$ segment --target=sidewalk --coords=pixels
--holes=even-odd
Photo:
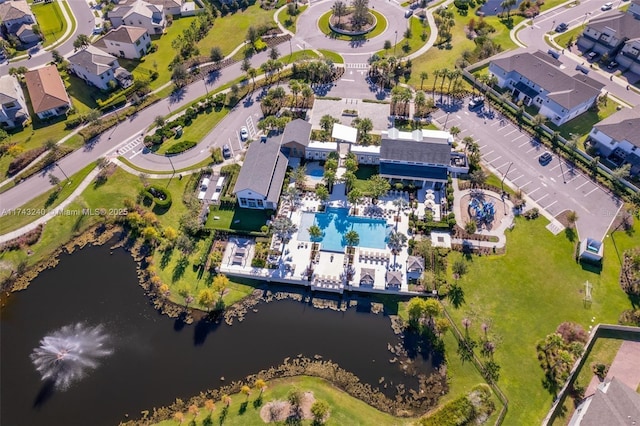
[[[93,181],[99,173],[100,169],[96,167],[91,171],[74,191],[64,200],[58,206],[36,220],[20,228],[0,236],[0,243],[4,243],[20,236],[25,233],[30,231],[42,224],[46,224],[52,218],[59,215],[64,215],[65,208],[79,196]]]

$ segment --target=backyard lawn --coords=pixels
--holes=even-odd
[[[572,134],[578,135],[581,137],[587,135],[592,129],[593,125],[616,112],[616,108],[620,105],[618,103],[608,98],[607,104],[599,107],[597,111],[589,110],[559,127],[552,124],[553,123],[547,123],[548,127],[555,131],[559,131],[562,136],[566,139],[570,139]]]
[[[482,336],[481,324],[489,324],[488,335],[498,343],[494,358],[501,367],[499,384],[509,400],[509,409],[505,424],[538,424],[551,406],[554,397],[542,387],[544,373],[537,360],[536,343],[550,333],[563,321],[579,322],[586,330],[592,324],[591,319],[595,316],[595,322],[617,323],[620,312],[630,307],[630,302],[619,286],[618,279],[620,268],[616,247],[620,256],[625,249],[640,245],[640,236],[636,233],[632,236],[619,232],[605,239],[605,260],[601,274],[589,272],[573,260],[574,245],[563,235],[554,236],[544,228],[548,222],[542,218],[530,221],[518,217],[514,230],[507,233],[507,253],[502,256],[474,256],[467,261],[468,271],[459,281],[465,292],[466,303],[458,309],[448,308],[459,329],[463,318],[470,319],[469,333],[476,341]],[[593,302],[587,307],[583,302],[584,283],[588,280],[593,284]],[[453,252],[449,260],[450,264],[463,255]]]
[[[45,2],[31,4],[31,10],[35,16],[41,31],[45,39],[43,46],[44,47],[56,42],[65,32],[67,27],[66,21],[63,17],[60,7],[61,3],[55,2],[46,3]]]
[[[214,229],[230,229],[240,231],[253,231],[260,232],[262,227],[271,217],[271,211],[248,209],[241,208],[236,205],[234,208],[211,208],[206,225],[207,228]]]

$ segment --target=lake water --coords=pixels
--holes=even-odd
[[[380,377],[385,377],[388,383],[414,385],[415,379],[404,375],[397,364],[388,363],[393,356],[387,349],[387,343],[396,344],[400,340],[391,331],[389,318],[352,308],[344,312],[316,309],[303,302],[283,301],[259,304],[257,313],[249,312],[244,321],[232,325],[185,325],[158,313],[149,303],[137,281],[134,262],[124,250],[110,251],[107,246],[85,248],[72,255],[63,255],[58,266],[41,274],[26,291],[14,294],[0,313],[0,408],[2,425],[112,425],[125,418],[125,413],[136,419],[142,410],[171,403],[177,397],[186,398],[208,388],[215,388],[280,363],[287,357],[320,355],[359,376],[362,381],[377,386]],[[110,334],[114,351],[96,370],[64,392],[46,392],[29,356],[41,338],[65,325],[84,322],[90,325],[104,324],[106,332]],[[429,362],[421,366],[428,374]]]

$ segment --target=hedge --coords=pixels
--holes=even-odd
[[[145,196],[146,196],[153,200],[158,207],[163,208],[169,208],[172,203],[171,193],[165,189],[155,185],[150,185],[148,190],[144,192]],[[152,191],[164,195],[165,199],[161,199],[155,196]]]
[[[166,152],[167,155],[171,155],[180,153],[192,148],[197,145],[197,143],[193,141],[185,140],[186,141],[181,141],[174,145],[168,148]]]
[[[21,154],[11,161],[8,168],[7,174],[10,176],[14,175],[23,169],[32,162],[39,156],[46,151],[45,147],[41,146],[27,151]]]

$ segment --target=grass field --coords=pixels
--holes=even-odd
[[[599,107],[597,111],[589,110],[575,118],[560,126],[556,126],[551,123],[546,124],[553,130],[558,131],[566,139],[570,139],[572,134],[578,135],[582,137],[587,135],[592,129],[593,125],[616,112],[616,109],[619,104],[609,98],[606,105]]]
[[[378,56],[393,55],[394,53],[400,57],[408,55],[420,49],[426,42],[430,36],[431,30],[426,21],[424,21],[425,27],[421,20],[415,17],[413,17],[408,20],[410,26],[411,36],[409,39],[403,38],[397,44],[387,51],[383,50],[377,52]],[[409,50],[402,49],[407,40],[409,43]],[[404,34],[400,35],[404,37]],[[392,42],[395,40],[389,40]]]
[[[339,34],[332,31],[329,26],[329,20],[332,14],[332,11],[328,11],[319,18],[318,23],[318,28],[325,34],[330,35],[333,39],[350,41],[355,40],[370,39],[383,33],[387,27],[388,24],[386,18],[378,12],[374,10],[369,10],[377,18],[377,26],[370,32],[361,36],[351,36]]]
[[[574,244],[568,241],[563,234],[554,236],[544,228],[548,222],[544,219],[529,221],[518,218],[514,230],[507,233],[507,252],[504,256],[474,257],[466,262],[470,271],[459,280],[465,292],[466,303],[459,309],[449,309],[459,328],[463,317],[471,320],[470,335],[478,341],[482,333],[480,325],[484,323],[491,324],[488,333],[498,344],[494,359],[502,368],[499,384],[505,392],[510,403],[505,424],[538,424],[551,405],[553,398],[542,386],[544,375],[538,363],[535,346],[538,341],[551,332],[563,321],[575,321],[587,328],[594,316],[596,322],[616,322],[621,311],[630,307],[630,303],[618,284],[619,263],[616,248],[620,254],[628,248],[640,245],[640,236],[636,233],[632,236],[619,232],[605,239],[605,258],[603,270],[598,275],[580,267],[573,259]],[[593,303],[585,308],[582,293],[586,279],[593,284]],[[449,264],[462,255],[455,253],[449,258]]]
[[[172,146],[182,141],[193,141],[197,143],[203,140],[226,115],[229,109],[225,107],[219,110],[211,109],[200,114],[192,121],[191,125],[184,127],[183,134],[179,139],[171,138],[163,143],[156,152],[158,154],[163,154]]]
[[[65,32],[67,27],[67,23],[63,16],[58,2],[46,3],[42,2],[35,4],[31,4],[31,10],[35,16],[45,40],[43,44],[45,48],[51,44],[57,42]]]
[[[267,387],[262,396],[263,404],[275,400],[285,401],[290,391],[294,389],[304,392],[312,392],[316,400],[322,400],[328,403],[331,408],[329,418],[325,424],[329,425],[413,425],[416,419],[408,418],[397,418],[382,412],[347,394],[322,379],[306,376],[298,376],[298,377],[274,380],[267,383]],[[253,390],[246,407],[246,411],[241,409],[241,405],[248,398],[242,393],[230,395],[232,400],[225,418],[222,422],[219,417],[223,407],[222,401],[215,401],[216,408],[212,414],[212,419],[215,424],[223,424],[229,426],[240,426],[265,425],[259,414],[261,406],[254,407],[253,401],[258,397],[258,390]],[[196,418],[197,424],[201,424],[209,414],[203,407]],[[156,424],[160,426],[178,426],[178,422],[173,419]],[[185,414],[185,425],[190,422],[194,415]],[[306,420],[299,423],[303,425],[312,425],[312,420]]]
[[[287,7],[280,11],[277,17],[280,24],[284,26],[288,30],[296,34],[296,26],[297,20],[302,13],[308,8],[308,5],[303,5],[298,7],[299,13],[294,16],[290,16],[287,12]]]
[[[266,221],[270,218],[270,214],[264,211],[258,210],[243,209],[238,207],[231,208],[211,209],[205,227],[213,229],[229,229],[243,231],[260,231],[262,226],[266,224]]]
[[[585,27],[582,25],[575,28],[565,32],[554,37],[554,41],[563,48],[566,48],[569,41],[576,42],[579,37],[582,33]]]
[[[326,59],[330,59],[333,63],[338,64],[343,64],[344,62],[344,58],[339,54],[335,52],[327,50],[321,49],[319,49],[319,51],[323,56]]]
[[[295,51],[292,55],[286,54],[282,55],[279,59],[282,63],[286,65],[299,61],[305,60],[316,59],[320,57],[312,50],[306,49],[308,50]],[[279,52],[282,54],[283,52]]]

